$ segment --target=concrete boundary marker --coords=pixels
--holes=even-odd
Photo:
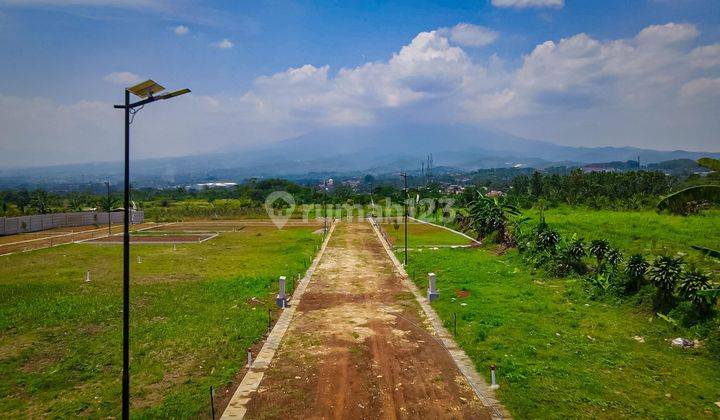
[[[336,221],[330,227],[329,231],[319,251],[304,276],[296,286],[291,299],[291,305],[284,309],[251,366],[246,373],[222,414],[221,419],[242,419],[247,411],[246,404],[250,401],[252,393],[256,392],[284,336],[288,329],[301,298],[323,255],[336,226]]]
[[[480,400],[491,411],[493,419],[508,419],[513,418],[504,406],[496,399],[494,391],[477,372],[473,362],[457,344],[450,333],[445,329],[441,320],[430,305],[429,301],[419,290],[410,278],[402,265],[388,244],[384,239],[375,221],[370,217],[368,220],[400,276],[404,285],[411,291],[422,308],[424,313],[430,322],[435,334],[449,354],[462,374],[473,389]]]

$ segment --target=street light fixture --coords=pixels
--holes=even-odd
[[[123,245],[123,359],[122,382],[122,420],[129,420],[129,314],[130,308],[129,283],[130,239],[129,235],[130,213],[130,191],[129,160],[130,156],[129,129],[135,114],[146,104],[159,100],[169,99],[190,92],[188,88],[156,96],[153,96],[166,90],[162,86],[152,80],[148,80],[134,86],[125,89],[124,105],[114,105],[114,109],[124,109],[125,119],[124,150],[124,222]],[[130,104],[130,93],[142,99]]]

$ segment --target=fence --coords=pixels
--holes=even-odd
[[[112,224],[121,224],[123,221],[123,212],[96,212],[57,213],[38,215],[34,215],[15,217],[4,217],[0,218],[0,236],[32,232],[36,232],[50,229],[66,227],[74,227],[96,225],[107,225],[109,217]],[[131,224],[143,223],[144,219],[144,211],[131,211]]]

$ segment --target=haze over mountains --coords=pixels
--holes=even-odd
[[[570,166],[601,162],[635,160],[639,157],[642,165],[675,159],[696,159],[703,156],[720,158],[718,152],[663,151],[624,147],[580,147],[562,146],[549,142],[523,138],[499,131],[468,125],[429,125],[388,125],[377,127],[339,127],[320,130],[251,150],[232,150],[219,153],[172,158],[138,160],[132,163],[133,178],[152,183],[166,183],[200,181],[208,179],[228,179],[239,180],[250,177],[269,177],[273,176],[300,177],[314,173],[345,175],[370,173],[379,174],[403,170],[419,170],[425,155],[433,153],[435,165],[466,171],[487,168],[510,167],[543,167],[563,165]],[[101,162],[97,163],[68,165],[0,171],[4,185],[52,179],[57,182],[79,182],[87,179],[104,178],[117,179],[121,171],[120,162]]]

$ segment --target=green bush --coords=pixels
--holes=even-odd
[[[679,296],[683,299],[691,304],[694,315],[700,318],[704,318],[710,315],[717,302],[717,297],[703,292],[709,291],[711,287],[708,276],[704,273],[694,268],[684,273],[679,289]]]
[[[635,293],[640,290],[645,282],[645,278],[649,265],[649,264],[642,254],[633,254],[628,261],[625,270],[627,280],[625,289],[627,293]]]
[[[675,258],[668,256],[661,256],[654,260],[648,271],[648,276],[650,281],[656,288],[656,297],[654,303],[654,309],[666,312],[672,308],[675,303],[674,292],[676,287],[682,276],[682,270],[684,262],[682,258]]]

